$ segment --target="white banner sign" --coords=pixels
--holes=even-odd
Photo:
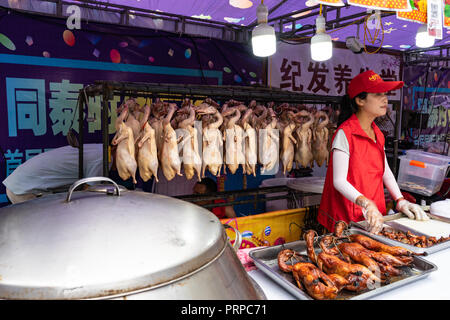
[[[367,70],[372,70],[380,75],[383,80],[388,81],[396,81],[400,80],[399,70],[400,62],[400,58],[396,56],[381,54],[365,54],[367,53],[356,54],[348,49],[333,48],[333,56],[330,60],[322,62],[316,62],[311,59],[310,48],[310,44],[297,45],[293,45],[277,42],[277,52],[269,58],[268,73],[268,85],[286,90],[301,92],[311,94],[338,96],[346,94],[347,87],[351,79],[358,74]],[[389,99],[394,100],[400,100],[401,95],[399,90],[388,93]]]
[[[427,27],[429,35],[433,36],[437,39],[442,40],[443,36],[443,23],[442,19],[443,13],[443,0],[427,0],[427,21],[428,27]]]

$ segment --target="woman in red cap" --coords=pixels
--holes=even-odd
[[[383,81],[380,76],[371,70],[358,74],[350,81],[347,92],[341,103],[341,111],[338,122],[338,128],[332,139],[332,148],[317,220],[332,233],[335,223],[340,220],[347,222],[367,220],[370,232],[377,233],[382,230],[383,220],[382,215],[386,215],[386,209],[384,193],[384,184],[397,204],[396,209],[404,213],[411,219],[428,220],[429,218],[419,206],[404,199],[393,174],[389,167],[384,150],[385,139],[383,134],[374,122],[375,118],[386,115],[388,102],[386,92],[404,87],[403,81]]]

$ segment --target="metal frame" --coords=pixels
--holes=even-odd
[[[65,18],[68,16],[63,9],[65,6],[76,5],[81,8],[102,11],[113,14],[119,14],[120,18],[119,25],[133,27],[146,28],[142,26],[134,26],[130,24],[130,15],[150,19],[159,19],[166,21],[174,22],[174,26],[173,30],[162,30],[169,32],[185,34],[186,26],[190,25],[205,26],[215,29],[221,32],[221,39],[232,41],[244,42],[243,36],[245,27],[225,22],[204,19],[187,16],[131,7],[117,4],[100,2],[93,0],[86,0],[78,2],[67,0],[42,0],[40,1],[55,4],[55,13],[49,13],[38,11],[32,11],[3,7],[4,9],[13,10],[20,12],[30,12],[41,15],[61,18]],[[85,22],[91,22],[87,19],[83,18],[81,20]],[[96,22],[109,23],[97,19]]]
[[[301,197],[318,195],[316,193],[296,191],[286,186],[275,186],[273,187],[264,187],[233,191],[227,191],[210,193],[206,195],[189,195],[173,196],[176,198],[189,202],[208,201],[220,199],[228,199],[223,203],[216,203],[200,205],[205,208],[229,206],[251,203],[265,202],[274,200],[289,199],[293,200],[294,196],[301,196]],[[288,195],[268,197],[257,197],[272,193],[279,193],[284,191]],[[227,201],[229,198],[246,197],[249,196],[254,196],[254,199],[236,201],[236,200]]]
[[[421,48],[403,52],[402,56],[402,60],[401,67],[404,72],[404,67],[411,66],[426,66],[432,70],[433,68],[444,69],[450,69],[450,44],[446,44],[448,45],[444,45],[427,48]],[[403,129],[402,126],[403,108],[400,108],[400,126],[398,134],[399,138]],[[401,100],[403,106],[403,94]],[[436,54],[431,54],[434,53],[439,52]],[[402,71],[402,77],[404,76]]]
[[[256,16],[255,11],[255,20],[250,24],[246,26],[242,26],[230,23],[213,20],[209,20],[182,15],[168,13],[152,10],[136,8],[117,4],[100,2],[95,0],[83,0],[78,2],[74,2],[69,0],[42,0],[40,1],[55,4],[55,9],[54,13],[16,9],[5,7],[4,9],[22,12],[30,12],[40,15],[63,18],[68,17],[64,10],[64,6],[75,5],[86,9],[103,11],[108,13],[120,15],[120,21],[114,24],[143,28],[147,28],[144,26],[134,26],[130,24],[130,15],[150,19],[159,19],[174,23],[173,29],[163,29],[164,31],[179,34],[187,34],[186,27],[190,25],[202,26],[214,29],[220,32],[221,37],[213,37],[225,40],[246,43],[250,41],[252,28],[257,25]],[[268,23],[278,29],[277,35],[279,39],[287,39],[294,35],[298,37],[303,37],[314,32],[315,26],[307,25],[298,30],[295,29],[296,22],[319,14],[319,5],[305,8],[268,19]],[[335,12],[335,19],[326,22],[326,29],[329,30],[345,26],[346,22],[352,23],[367,15],[366,11],[348,16],[342,16],[342,11],[351,6],[346,4],[341,7],[324,6],[322,14],[326,18],[327,14]],[[281,1],[269,10],[269,14],[280,8],[288,0],[279,0]],[[283,25],[292,24],[292,31],[287,32],[283,32]],[[384,17],[395,14],[395,12],[382,12],[381,16]],[[312,11],[311,13],[295,18],[291,17],[308,11]],[[81,18],[83,22],[89,22],[89,20]],[[203,37],[202,35],[189,33],[196,36]],[[101,20],[96,20],[98,22],[109,23]]]
[[[405,51],[403,55],[404,57],[404,66],[419,65],[425,65],[429,64],[429,66],[434,67],[440,67],[449,68],[450,54],[450,44],[445,45],[428,48]],[[435,52],[438,51],[438,54],[430,54],[431,52]],[[445,65],[441,64],[445,61]]]

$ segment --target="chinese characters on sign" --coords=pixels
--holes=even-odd
[[[50,95],[47,103],[46,98],[46,84],[44,79],[6,78],[7,107],[8,117],[8,129],[9,137],[16,137],[24,130],[31,130],[34,136],[41,136],[47,134],[47,130],[51,129],[52,134],[55,136],[60,134],[66,136],[71,127],[78,132],[78,109],[77,102],[79,90],[83,88],[83,84],[72,83],[68,80],[63,80],[60,82],[49,82]],[[101,97],[89,98],[88,111],[88,116],[93,119],[88,126],[88,132],[93,133],[97,131],[101,131]],[[110,101],[109,108],[110,106],[109,115],[110,119],[109,126],[109,133],[113,133],[115,129],[114,125],[116,117],[116,110],[121,98],[117,96]],[[47,126],[47,105],[48,105],[48,114],[50,121],[49,128]]]
[[[76,111],[77,105],[78,91],[83,88],[83,84],[70,84],[69,80],[64,80],[60,83],[51,82],[50,85],[51,97],[49,100],[49,107],[51,110],[49,114],[53,124],[52,126],[53,134],[56,135],[60,133],[66,136],[73,123],[73,128],[78,132],[79,125],[78,124],[78,119]]]
[[[7,149],[4,155],[4,156],[6,160],[6,176],[8,176],[19,166],[24,162],[33,157],[41,153],[52,149],[50,148],[48,149],[27,149],[23,151],[25,152],[20,152],[19,149],[15,149],[14,151]]]
[[[6,78],[7,109],[8,113],[8,121],[9,137],[16,137],[18,134],[18,130],[31,129],[36,137],[46,134],[46,115],[45,92],[45,81],[41,79]]]
[[[280,68],[280,71],[282,74],[280,86],[281,89],[286,88],[291,88],[292,91],[303,91],[303,85],[296,86],[296,79],[297,77],[301,78],[301,66],[299,61],[292,61],[289,63],[287,59],[284,58],[282,64]],[[294,70],[292,69],[295,68]]]
[[[333,48],[333,58],[327,61],[319,62],[311,60],[310,55],[310,46],[307,44],[297,45],[296,50],[292,50],[292,45],[280,43],[275,54],[269,58],[268,73],[267,83],[272,87],[295,92],[300,93],[328,96],[341,96],[345,94],[350,81],[354,77],[358,74],[367,70],[372,70],[378,74],[385,80],[390,81],[396,81],[400,80],[400,57],[386,54],[378,54],[374,55],[365,53],[355,54],[351,51],[345,48]],[[400,89],[389,93],[389,98],[393,100],[400,100],[401,94]]]
[[[304,86],[300,83],[301,79],[306,80],[305,84],[309,83],[306,87],[307,91],[317,94],[321,94],[325,95],[330,93],[330,88],[326,85],[332,81],[337,96],[345,94],[350,81],[356,74],[353,75],[351,66],[344,64],[338,64],[331,69],[327,67],[327,64],[316,62],[310,62],[307,69],[307,74],[303,77],[302,77],[301,62],[283,58],[280,68],[281,79],[279,87],[282,89],[288,89],[299,92],[304,92]],[[395,70],[388,68],[382,68],[379,76],[386,81],[397,81],[399,80]],[[369,67],[359,68],[359,73],[369,70]],[[394,96],[396,92],[389,92],[387,96]]]

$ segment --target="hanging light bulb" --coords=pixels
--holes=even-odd
[[[325,18],[320,14],[316,19],[316,34],[311,39],[311,58],[316,61],[324,61],[330,59],[332,56],[332,43],[331,36],[325,33]]]
[[[428,34],[427,25],[423,23],[418,29],[416,36],[416,46],[421,48],[425,48],[433,46],[435,41],[435,37],[431,36]]]
[[[257,8],[257,20],[258,24],[252,31],[252,42],[253,54],[260,57],[266,57],[272,55],[276,52],[276,42],[275,31],[273,27],[267,24],[268,10],[262,1],[260,5]]]

